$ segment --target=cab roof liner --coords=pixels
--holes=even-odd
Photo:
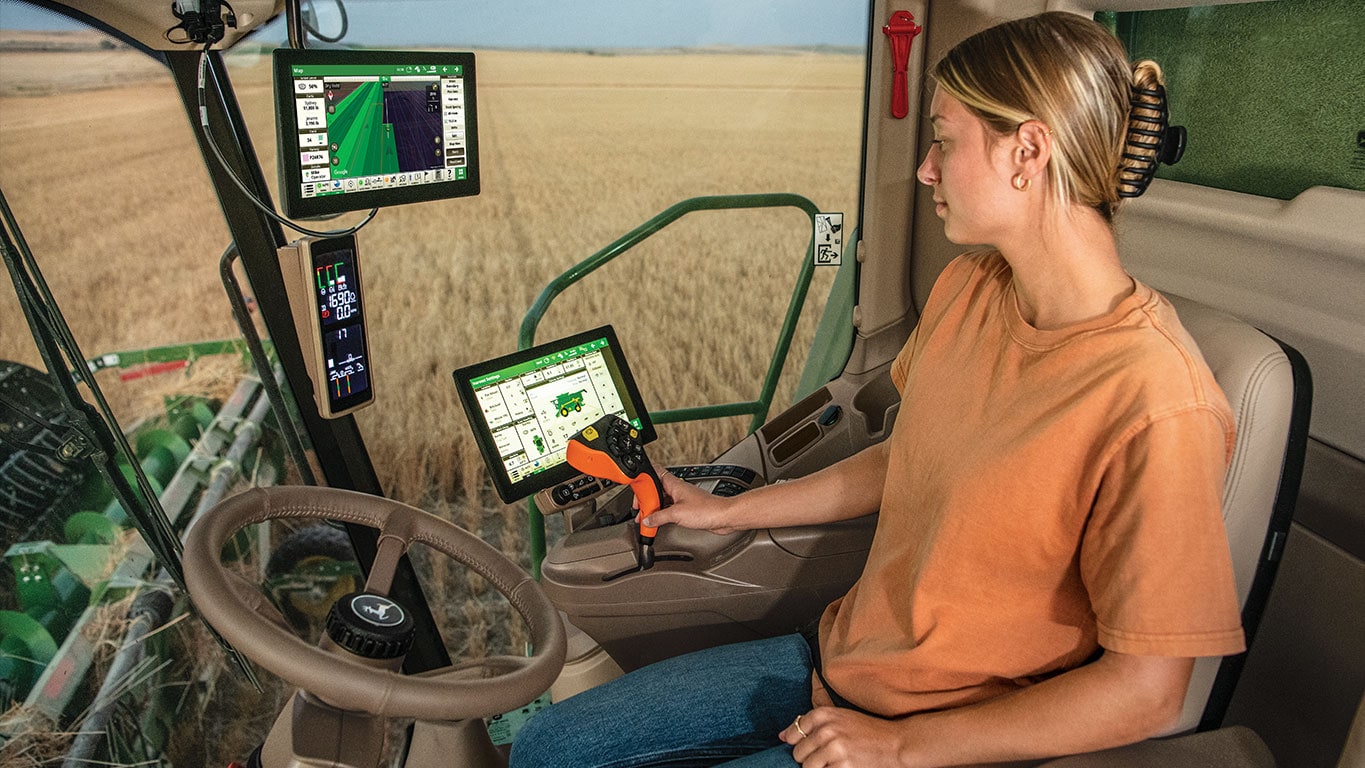
[[[184,50],[192,47],[184,43],[174,43],[167,39],[166,32],[181,23],[172,11],[172,2],[147,2],[143,0],[70,0],[66,2],[38,2],[34,3],[117,32],[126,39],[152,51]],[[284,0],[235,0],[232,4],[237,26],[227,28],[224,38],[213,46],[217,49],[227,49],[283,11],[285,6]]]

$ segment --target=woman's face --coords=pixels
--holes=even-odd
[[[1015,169],[1008,161],[1011,149],[978,118],[972,114],[956,99],[938,89],[932,98],[931,111],[934,139],[930,149],[917,171],[917,179],[932,188],[936,214],[945,221],[945,234],[950,241],[960,244],[985,244],[999,247],[1019,218],[1023,195],[1009,184]]]

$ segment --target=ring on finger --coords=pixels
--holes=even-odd
[[[808,736],[807,732],[805,732],[801,725],[801,715],[798,715],[793,723],[795,727],[801,735],[804,738]]]

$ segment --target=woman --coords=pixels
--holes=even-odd
[[[1234,425],[1226,401],[1167,301],[1122,269],[1111,227],[1126,163],[1140,162],[1151,149],[1124,144],[1130,126],[1145,129],[1152,112],[1140,95],[1160,83],[1160,70],[1149,61],[1130,68],[1120,43],[1094,22],[1067,13],[1048,13],[987,29],[955,47],[934,69],[933,144],[918,172],[952,241],[991,246],[955,259],[940,275],[914,332],[891,369],[902,402],[891,438],[811,476],[722,500],[669,476],[665,481],[676,502],[647,521],[718,531],[822,523],[881,511],[865,573],[844,598],[829,606],[810,641],[800,635],[723,647],[662,662],[552,707],[527,725],[513,750],[513,766],[729,765],[734,766],[930,766],[987,763],[1086,752],[1141,740],[1170,726],[1178,716],[1195,657],[1240,652],[1244,643],[1219,507]]]

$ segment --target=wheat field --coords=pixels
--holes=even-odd
[[[609,55],[499,51],[478,54],[478,85],[483,193],[477,197],[385,209],[360,235],[379,402],[356,415],[388,495],[419,504],[479,495],[484,474],[448,375],[454,368],[514,350],[520,320],[542,287],[553,277],[678,200],[699,195],[791,191],[852,219],[856,202],[861,58],[843,55],[722,53]],[[85,354],[236,335],[217,276],[217,259],[229,240],[182,109],[163,74],[137,71],[133,85],[34,95],[0,97],[0,181]],[[564,293],[541,323],[538,342],[609,322],[616,326],[651,409],[754,398],[809,238],[805,216],[792,209],[693,214]],[[269,57],[249,54],[229,58],[237,93],[268,179],[275,181]],[[747,419],[724,424],[666,426],[655,453],[668,462],[707,460],[743,434]],[[10,290],[0,300],[0,356],[36,365],[37,357]],[[778,402],[787,402],[833,272],[819,269]],[[153,399],[104,376],[122,421],[130,424]],[[125,51],[59,54],[87,60],[60,70],[109,69],[108,60],[139,55]],[[0,78],[40,71],[31,54],[3,54]]]

